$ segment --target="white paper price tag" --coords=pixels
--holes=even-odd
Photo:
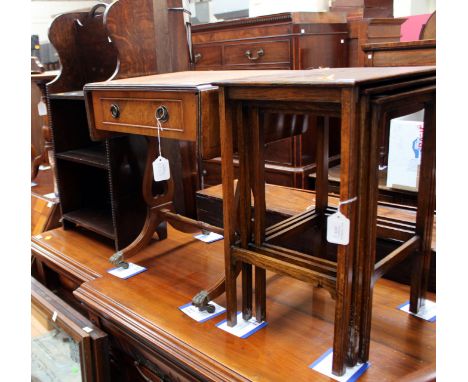
[[[41,100],[38,104],[38,114],[41,116],[43,116],[47,115],[47,111],[46,104]]]
[[[337,211],[336,213],[328,217],[327,222],[327,241],[331,243],[343,245],[349,245],[350,223],[348,218],[341,213],[342,212]]]
[[[157,182],[167,180],[170,178],[170,170],[169,161],[165,158],[159,155],[153,163],[153,170],[154,180]]]

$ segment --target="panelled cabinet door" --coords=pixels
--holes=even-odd
[[[107,335],[32,277],[31,284],[31,380],[44,382],[53,381],[67,382],[94,381],[109,381],[108,343]]]

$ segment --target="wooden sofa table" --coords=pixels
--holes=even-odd
[[[211,82],[233,78],[240,78],[267,73],[272,74],[284,72],[280,70],[266,71],[246,71],[199,71],[170,73],[86,84],[84,88],[91,136],[100,139],[121,133],[145,136],[148,141],[147,158],[142,183],[142,193],[147,206],[146,219],[140,234],[130,245],[114,254],[110,259],[112,263],[125,265],[125,261],[143,248],[150,241],[156,229],[161,238],[165,238],[164,227],[166,221],[186,232],[203,229],[221,233],[221,229],[213,227],[175,213],[173,201],[178,194],[183,193],[187,203],[195,207],[195,191],[203,187],[203,175],[200,169],[201,161],[219,156],[220,152],[219,131],[218,96],[217,88]],[[162,155],[167,158],[173,147],[166,144],[176,141],[187,146],[189,154],[178,161],[183,163],[170,162],[171,172],[171,179],[157,183],[163,184],[164,192],[155,195],[152,162],[159,156],[157,118],[161,123],[160,136],[162,140]],[[178,187],[182,181],[186,185]]]
[[[435,193],[435,67],[397,67],[393,68],[348,68],[285,72],[280,75],[268,75],[218,82],[220,98],[221,154],[223,161],[223,211],[227,312],[228,326],[236,326],[237,320],[236,277],[242,268],[242,315],[245,320],[254,316],[259,321],[266,320],[266,270],[296,278],[326,289],[336,299],[332,372],[336,375],[343,375],[347,367],[368,361],[372,310],[372,289],[375,281],[401,260],[412,255],[414,263],[409,309],[416,314],[424,303],[429,269]],[[262,113],[278,110],[319,116],[317,143],[317,179],[315,208],[266,228],[265,217],[266,211],[264,169],[264,144],[272,139],[271,134],[260,122]],[[425,108],[425,118],[416,223],[412,229],[396,219],[388,222],[385,227],[377,224],[378,170],[378,133],[388,125],[391,119],[413,113]],[[335,231],[348,232],[335,239],[336,246],[327,242],[326,219],[337,211],[328,205],[328,129],[330,117],[341,117],[341,152],[340,203]],[[319,226],[319,240],[314,242],[313,256],[285,248],[277,243],[280,238],[295,235],[313,225]],[[401,245],[376,264],[375,257],[377,237],[386,237],[400,241]],[[238,197],[234,196],[233,148],[236,138],[239,149],[239,164]],[[255,266],[255,310],[253,306],[253,266]],[[334,248],[336,260],[327,255]],[[251,196],[255,206],[251,212]]]
[[[334,303],[323,289],[316,289],[305,283],[286,277],[267,273],[269,316],[269,325],[247,339],[239,339],[215,327],[226,315],[222,315],[204,323],[197,323],[177,309],[191,300],[191,296],[208,282],[213,282],[224,267],[222,241],[206,244],[169,227],[167,240],[152,243],[133,257],[132,261],[149,269],[145,272],[126,280],[119,279],[105,272],[111,267],[106,259],[114,252],[111,243],[86,231],[66,231],[59,229],[46,232],[32,239],[33,254],[48,270],[49,278],[56,273],[66,286],[73,283],[74,297],[91,321],[109,335],[112,381],[137,382],[151,380],[196,381],[332,381],[307,367],[330,348],[333,337]],[[362,376],[359,381],[399,380],[406,375],[431,365],[435,360],[436,325],[408,315],[395,308],[407,299],[408,287],[383,279],[377,282],[374,293],[374,322],[371,355],[373,359],[386,359],[383,363],[375,362]],[[217,302],[225,307],[225,297],[220,297]],[[76,281],[66,283],[71,277]]]

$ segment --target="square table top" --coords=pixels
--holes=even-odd
[[[345,87],[352,87],[362,85],[366,85],[388,80],[399,80],[416,76],[427,75],[425,76],[435,75],[436,71],[435,66],[422,66],[418,67],[377,67],[355,68],[327,68],[307,70],[294,70],[280,71],[276,73],[268,73],[267,71],[251,76],[240,78],[227,78],[223,80],[213,82],[214,85],[225,86],[273,86],[277,87],[284,86]]]

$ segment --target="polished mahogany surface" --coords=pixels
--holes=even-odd
[[[196,375],[211,380],[218,380],[297,381],[332,381],[307,367],[332,346],[334,303],[325,289],[317,289],[306,283],[271,273],[267,274],[267,297],[269,309],[268,326],[246,339],[238,339],[214,326],[226,317],[222,315],[199,325],[180,311],[178,307],[189,302],[195,293],[216,280],[223,273],[223,241],[207,244],[170,228],[167,240],[153,243],[132,258],[135,263],[147,267],[147,271],[124,281],[106,273],[110,266],[107,260],[113,249],[100,239],[74,231],[53,230],[33,239],[33,247],[47,254],[49,262],[62,263],[75,271],[80,270],[83,283],[74,295],[100,316],[122,328],[128,336],[132,336],[190,368]],[[359,381],[395,380],[435,362],[436,325],[408,315],[395,308],[408,300],[408,287],[382,279],[377,282],[374,292],[372,339],[370,358],[371,365]],[[224,306],[224,296],[215,301]],[[436,295],[429,294],[432,301]]]
[[[411,77],[418,74],[425,75],[432,73],[435,75],[435,66],[424,66],[418,67],[414,67],[370,68],[361,68],[357,71],[356,68],[328,68],[309,70],[304,70],[288,71],[273,73],[264,72],[257,76],[219,81],[215,81],[215,84],[234,86],[241,86],[245,84],[249,86],[264,86],[268,85],[281,86],[295,86],[299,85],[316,86],[327,86],[340,87],[362,85],[370,83],[395,79],[401,79],[407,76]]]
[[[85,89],[106,89],[119,88],[130,89],[143,87],[144,89],[151,90],[153,87],[158,89],[167,87],[170,88],[178,88],[197,87],[205,85],[209,85],[213,82],[218,81],[253,77],[267,75],[277,75],[291,72],[284,70],[248,70],[240,71],[232,70],[230,71],[187,71],[152,75],[101,82],[87,84]]]

